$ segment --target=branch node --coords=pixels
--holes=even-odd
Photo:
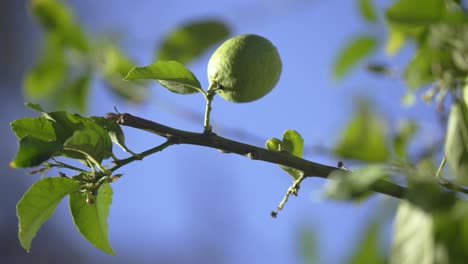
[[[252,151],[250,151],[247,155],[247,157],[253,160],[258,160],[260,157],[260,155],[258,151],[254,150]]]

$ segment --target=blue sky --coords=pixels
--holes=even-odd
[[[114,194],[109,221],[110,242],[118,256],[111,257],[97,251],[83,239],[73,227],[66,203],[62,203],[50,221],[63,223],[59,226],[87,256],[92,264],[98,259],[103,262],[116,263],[126,257],[132,257],[136,263],[197,263],[210,258],[215,263],[300,263],[298,238],[300,230],[311,229],[317,234],[317,242],[323,263],[342,263],[355,245],[368,219],[386,200],[382,197],[360,204],[327,201],[321,198],[320,191],[325,182],[320,179],[308,179],[303,183],[299,197],[292,197],[277,219],[272,219],[268,213],[275,208],[289,186],[291,178],[275,165],[249,160],[243,157],[194,146],[176,146],[123,168],[124,177],[112,185]],[[221,18],[231,27],[233,35],[245,33],[256,33],[270,39],[278,49],[283,61],[283,72],[277,87],[261,100],[246,104],[233,104],[216,97],[213,106],[212,119],[215,131],[224,136],[262,146],[264,141],[272,137],[280,137],[285,129],[295,129],[301,133],[307,145],[315,145],[330,148],[349,119],[357,94],[375,98],[378,108],[390,122],[398,122],[401,115],[433,120],[433,116],[423,115],[430,107],[422,104],[410,109],[404,108],[398,103],[404,92],[403,81],[378,78],[358,69],[340,83],[331,79],[332,65],[338,51],[355,33],[372,33],[384,41],[385,33],[382,28],[370,27],[361,21],[354,1],[205,1],[109,1],[67,1],[72,6],[77,18],[91,34],[97,35],[103,32],[112,32],[120,34],[122,47],[142,66],[152,62],[158,44],[170,30],[186,22],[207,17]],[[100,82],[95,82],[91,94],[89,115],[103,115],[116,107],[122,112],[127,112],[178,128],[193,131],[201,131],[203,124],[170,111],[169,105],[201,116],[204,110],[204,101],[200,94],[183,96],[170,93],[155,83],[151,85],[151,98],[147,104],[136,106],[118,100],[105,89]],[[133,151],[141,151],[163,142],[160,137],[125,128],[128,145]],[[206,65],[213,49],[188,66],[206,87]],[[337,160],[312,152],[305,158],[335,166]],[[410,49],[406,48],[399,57],[384,60],[400,65],[407,60]],[[259,140],[233,133],[233,129],[254,134]],[[373,58],[383,60],[380,49]]]

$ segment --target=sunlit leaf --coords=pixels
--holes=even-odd
[[[367,56],[375,49],[377,42],[375,38],[366,35],[362,35],[354,38],[339,52],[338,56],[335,61],[333,69],[334,73],[333,74],[336,79],[340,79],[353,68],[356,64]]]
[[[436,67],[440,67],[444,65],[449,58],[440,50],[425,48],[418,50],[413,58],[407,65],[404,73],[404,77],[407,85],[410,89],[414,89],[419,88],[424,85],[430,84],[435,81],[435,76],[433,71]]]
[[[216,20],[202,20],[200,21],[196,21],[186,24],[170,33],[163,42],[158,52],[157,59],[162,60],[173,60],[185,64],[191,61],[204,52],[210,47],[228,36],[230,29],[222,21]]]
[[[376,182],[387,177],[387,172],[382,166],[372,165],[352,171],[338,170],[331,173],[328,177],[330,180],[324,190],[324,195],[328,198],[339,200],[360,200],[367,197],[372,194],[371,187]]]
[[[376,22],[377,20],[377,14],[373,3],[372,0],[358,0],[359,8],[359,10],[361,14],[361,16],[369,22]]]
[[[54,141],[45,141],[28,135],[22,138],[19,142],[19,147],[16,155],[11,163],[10,161],[10,166],[16,168],[22,168],[38,166],[38,165],[52,157],[54,153],[61,149],[62,145],[61,143]]]
[[[386,144],[386,127],[381,117],[374,113],[367,102],[361,102],[355,115],[343,131],[341,137],[335,147],[335,154],[340,157],[359,160],[369,162],[384,162],[389,156],[389,151]]]
[[[55,177],[51,178],[45,178],[38,181],[32,185],[17,204],[17,214],[19,221],[19,238],[22,246],[29,252],[31,247],[31,243],[37,232],[44,222],[47,221],[54,211],[59,202],[63,199],[64,196],[78,190],[80,186],[77,182],[69,178],[64,178]]]
[[[183,65],[175,61],[158,61],[146,67],[137,67],[131,70],[125,78],[125,80],[146,79],[152,79],[158,81],[163,86],[174,93],[185,94],[189,94],[198,92],[201,86],[194,74]]]
[[[54,126],[52,122],[44,117],[38,117],[34,118],[26,117],[27,118],[17,119],[11,123],[11,128],[16,135],[18,139],[21,139],[29,135],[29,136],[45,141],[53,141],[57,139]]]
[[[385,50],[388,55],[394,55],[401,49],[405,42],[406,38],[406,36],[404,32],[400,31],[397,27],[389,25],[387,37],[387,41],[386,43]]]
[[[402,200],[398,208],[396,216],[392,246],[390,258],[390,263],[395,264],[415,264],[413,263],[427,264],[440,263],[435,261],[435,256],[437,252],[435,242],[434,244],[433,222],[432,215],[404,200]]]
[[[454,175],[457,182],[464,185],[468,185],[468,108],[462,102],[455,102],[452,106],[448,122],[445,146],[445,157],[452,173]]]
[[[265,145],[268,150],[277,151],[286,151],[293,155],[301,158],[303,153],[303,148],[304,142],[302,137],[297,131],[293,130],[286,130],[283,134],[283,141],[276,138],[272,138],[268,140]],[[302,172],[296,169],[291,168],[286,166],[280,165],[280,167],[291,175],[294,179],[298,179],[302,174]]]
[[[87,198],[86,194],[82,192],[75,192],[70,194],[69,204],[74,223],[81,234],[92,244],[97,248],[109,254],[115,254],[109,243],[108,236],[108,222],[107,224],[110,206],[112,202],[112,190],[109,184],[105,183],[98,190],[93,204],[89,204],[86,202]]]

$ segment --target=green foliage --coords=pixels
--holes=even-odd
[[[34,183],[17,204],[17,213],[19,221],[19,238],[22,246],[29,252],[31,247],[31,243],[37,232],[44,222],[51,216],[59,202],[67,195],[79,190],[80,186],[77,182],[71,179],[54,177],[55,178],[45,178]]]
[[[198,92],[202,89],[200,83],[193,73],[180,63],[173,61],[158,61],[146,67],[137,67],[132,69],[125,78],[125,80],[148,79],[152,79],[158,81],[162,86],[175,93],[184,94],[189,94]]]
[[[351,120],[343,131],[342,135],[334,149],[336,155],[343,158],[354,159],[369,162],[385,162],[389,157],[389,151],[386,142],[386,126],[382,119],[373,111],[368,103],[362,100],[355,115]]]
[[[371,22],[376,22],[377,20],[377,14],[374,6],[372,0],[358,0],[359,10],[361,14],[361,15],[366,21]]]
[[[304,142],[302,137],[297,131],[293,130],[286,130],[283,134],[282,141],[276,138],[272,138],[267,140],[265,145],[268,150],[275,151],[284,151],[289,153],[297,157],[301,158],[303,154],[303,150]],[[280,165],[280,167],[293,177],[296,181],[303,173],[299,170],[285,166]]]
[[[396,134],[393,139],[393,149],[395,153],[398,157],[406,160],[408,157],[408,145],[410,141],[415,135],[418,129],[417,124],[415,121],[404,120],[400,125]]]
[[[361,200],[368,197],[372,193],[371,186],[378,181],[387,177],[388,173],[382,166],[372,165],[370,166],[361,168],[353,171],[339,170],[335,171],[328,176],[330,180],[324,190],[324,195],[328,198],[339,200]]]
[[[349,262],[351,264],[371,263],[374,264],[383,264],[387,263],[386,259],[382,255],[379,248],[379,227],[378,223],[371,223],[367,228],[366,232],[364,232],[360,242],[354,252]]]
[[[359,61],[363,59],[370,54],[375,48],[377,44],[376,39],[371,36],[365,35],[354,37],[343,49],[342,49],[336,59],[333,67],[334,71],[333,75],[337,79],[342,79],[346,73],[348,73]]]
[[[170,32],[162,42],[161,46],[158,52],[157,59],[160,60],[172,60],[177,61],[183,64],[187,64],[195,58],[199,56],[214,44],[222,40],[228,36],[230,32],[229,28],[221,21],[217,20],[202,20],[198,21],[193,21],[178,28]]]
[[[82,235],[97,248],[102,250],[107,253],[114,255],[115,254],[108,241],[108,227],[107,220],[112,199],[112,190],[109,184],[105,183],[97,190],[97,194],[94,199],[91,194],[80,192],[75,192],[70,194],[69,204],[74,223]],[[88,199],[92,199],[95,201],[92,202]]]
[[[453,175],[454,175],[457,182],[464,185],[468,185],[468,109],[464,103],[456,102],[452,106],[448,122],[445,146],[445,157]]]

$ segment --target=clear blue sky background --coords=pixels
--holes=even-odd
[[[62,231],[91,263],[124,263],[129,256],[137,263],[200,263],[208,260],[212,263],[301,263],[299,239],[300,232],[305,229],[315,231],[321,263],[343,263],[355,246],[370,217],[382,204],[382,197],[360,204],[326,201],[319,196],[324,180],[308,179],[303,183],[299,197],[291,199],[277,219],[272,219],[269,214],[282,198],[291,181],[289,177],[275,165],[249,160],[243,157],[230,154],[222,154],[212,149],[190,146],[176,146],[123,168],[124,177],[112,185],[114,194],[109,220],[110,242],[118,255],[113,258],[95,249],[80,236],[73,226],[66,203],[61,204],[48,225]],[[143,66],[153,62],[154,52],[166,34],[181,24],[204,17],[216,17],[222,19],[231,26],[234,35],[244,33],[256,33],[269,39],[277,46],[283,61],[283,73],[276,89],[260,101],[247,104],[232,104],[216,98],[212,117],[215,131],[222,135],[260,146],[270,137],[280,137],[285,129],[295,129],[301,133],[307,145],[318,145],[329,149],[339,136],[340,130],[350,118],[357,94],[375,99],[377,108],[389,122],[395,124],[401,115],[433,120],[433,116],[421,114],[431,108],[422,104],[410,109],[402,108],[398,101],[405,91],[402,81],[371,76],[362,69],[358,69],[340,83],[331,79],[332,64],[337,53],[347,40],[359,33],[371,33],[384,42],[385,34],[383,27],[370,27],[360,19],[355,1],[307,1],[303,0],[249,1],[178,1],[69,0],[77,18],[91,34],[98,35],[104,32],[113,32],[122,35],[122,47]],[[122,112],[129,112],[173,127],[194,131],[202,131],[202,119],[197,123],[187,119],[187,115],[174,114],[169,106],[176,105],[176,109],[202,115],[204,108],[204,99],[199,95],[182,96],[170,93],[155,83],[151,85],[152,97],[147,104],[136,106],[118,100],[104,88],[100,82],[95,82],[90,97],[90,115],[103,115],[115,106]],[[159,137],[126,128],[128,146],[135,151],[141,151],[162,142]],[[206,87],[206,64],[213,49],[188,66]],[[312,152],[305,158],[334,166],[338,160]],[[400,65],[407,60],[410,48],[395,58],[385,60]],[[233,133],[233,129],[253,133],[259,140]],[[376,60],[384,60],[380,49],[372,58]],[[377,1],[382,8],[389,1]],[[36,25],[30,22],[39,36]]]

